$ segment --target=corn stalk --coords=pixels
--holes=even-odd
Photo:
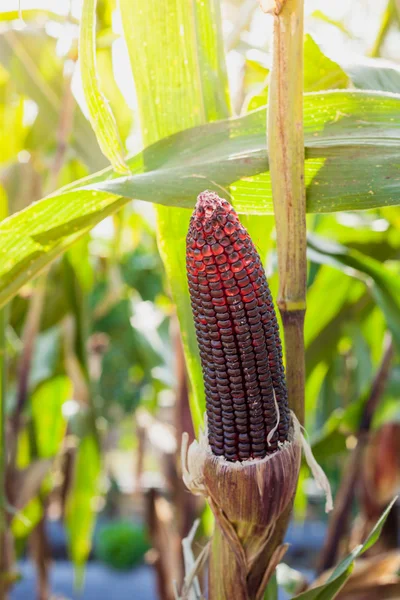
[[[277,302],[283,321],[286,355],[286,367],[289,403],[301,423],[304,421],[304,392],[305,382],[304,323],[306,304],[306,204],[304,180],[303,96],[303,0],[287,0],[280,9],[281,2],[275,2],[274,13],[273,66],[270,77],[269,100],[267,115],[267,140],[277,237],[279,281],[279,290]]]

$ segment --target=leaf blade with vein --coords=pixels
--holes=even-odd
[[[88,109],[90,122],[95,133],[100,147],[104,155],[108,158],[116,172],[123,174],[130,173],[123,156],[123,150],[114,116],[100,88],[96,65],[96,0],[85,0],[83,4],[79,41],[79,50],[81,74],[84,94]]]
[[[117,210],[132,198],[183,208],[192,208],[197,194],[209,186],[223,193],[222,188],[229,186],[236,209],[243,214],[271,215],[272,207],[267,158],[265,150],[264,112],[262,109],[236,119],[229,119],[186,130],[157,142],[129,160],[132,176],[119,178],[108,169],[68,186],[0,223],[0,255],[5,258],[0,262],[0,306],[11,299],[18,289],[103,218]],[[349,91],[345,90],[305,95],[305,125],[307,204],[307,212],[326,212],[394,205],[400,203],[400,179],[398,168],[400,157],[400,125],[397,118],[400,108],[400,95]]]

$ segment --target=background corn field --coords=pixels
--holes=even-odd
[[[265,135],[271,53],[272,17],[262,14],[256,0],[98,0],[0,3],[0,417],[0,597],[49,599],[58,592],[73,597],[71,568],[66,588],[49,577],[67,557],[73,565],[76,586],[83,585],[87,562],[129,571],[146,558],[146,587],[132,577],[117,598],[174,599],[173,580],[180,587],[184,571],[180,545],[197,517],[201,520],[193,550],[198,554],[212,528],[212,517],[201,501],[190,496],[181,482],[179,450],[182,431],[193,437],[201,426],[205,407],[203,383],[186,281],[185,240],[197,194],[207,188],[232,201],[263,259],[274,298],[278,289],[276,241]],[[304,463],[301,468],[290,534],[294,545],[277,572],[281,595],[306,598],[400,598],[399,512],[395,505],[378,527],[381,536],[341,590],[365,539],[397,492],[400,480],[400,97],[400,6],[398,0],[337,2],[305,0],[304,83],[305,182],[307,197],[307,276],[305,429],[315,457],[327,473],[337,498],[339,515],[330,519],[323,513],[324,499]],[[359,547],[321,592],[304,591],[317,572],[331,567]],[[313,528],[322,532],[312,551],[305,543]],[[265,597],[276,598],[277,590],[271,584]],[[53,533],[60,530],[61,544],[56,547]],[[97,599],[112,597],[99,589]],[[28,574],[34,564],[37,582]]]

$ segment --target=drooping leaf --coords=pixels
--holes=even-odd
[[[128,162],[133,174],[129,177],[115,177],[110,169],[67,187],[4,221],[0,226],[0,253],[7,258],[0,265],[0,305],[9,300],[27,280],[36,274],[91,227],[126,203],[128,198],[136,198],[177,207],[193,207],[198,192],[211,187],[224,196],[224,188],[229,185],[234,205],[241,214],[270,214],[272,210],[271,193],[265,147],[265,120],[264,109],[239,118],[210,124],[181,132],[157,142]],[[398,173],[400,127],[398,119],[400,97],[391,94],[339,91],[305,95],[306,172],[308,212],[325,212],[352,209],[362,209],[400,203],[400,179]],[[189,211],[178,213],[173,211],[181,232],[175,234],[174,241],[181,257]],[[173,231],[171,221],[166,227]]]
[[[18,92],[35,102],[39,110],[38,115],[28,139],[28,149],[43,144],[43,140],[47,134],[54,134],[58,126],[63,90],[63,64],[56,54],[55,40],[46,35],[44,30],[35,33],[27,29],[23,31],[8,31],[0,36],[0,63],[12,78]],[[76,105],[71,140],[71,146],[92,172],[105,167],[106,161],[100,150],[90,126],[80,109]]]
[[[61,328],[57,325],[43,331],[36,337],[29,378],[29,384],[32,391],[38,386],[47,381],[52,379],[57,374],[57,370],[60,360],[62,343],[61,336]]]
[[[315,419],[318,397],[322,384],[326,376],[328,368],[328,364],[325,362],[320,362],[308,376],[306,380],[305,397],[305,410],[306,420],[305,425],[309,434],[311,434],[315,425]]]
[[[101,150],[111,163],[116,172],[128,175],[129,169],[124,161],[122,145],[114,116],[110,107],[100,88],[99,79],[96,66],[96,0],[83,0],[79,42],[80,67],[84,94],[88,109],[90,121],[97,138]]]
[[[371,289],[374,299],[384,314],[388,325],[399,348],[400,346],[400,282],[398,273],[391,270],[385,265],[374,259],[364,255],[360,252],[332,242],[311,236],[308,243],[309,255],[314,261],[332,265],[351,274],[355,274],[359,277],[362,276],[372,283]]]
[[[362,285],[355,282],[347,277],[341,272],[327,266],[320,269],[312,285],[308,291],[307,302],[310,314],[306,315],[305,328],[305,343],[307,347],[316,339],[318,335],[331,321],[339,312],[342,308],[344,304],[350,300],[356,301],[363,291]],[[324,306],[324,310],[320,311],[320,306]],[[318,313],[318,318],[314,317]],[[313,259],[313,255],[309,258]]]
[[[393,93],[400,93],[400,70],[397,64],[393,63],[389,67],[387,61],[382,61],[378,59],[370,59],[368,63],[344,65],[344,69],[351,79],[356,88],[366,90],[380,90]]]
[[[126,178],[115,177],[109,169],[67,187],[58,192],[103,192],[137,198],[171,206],[193,207],[195,194],[209,186],[224,195],[224,187],[229,185],[234,205],[240,213],[255,214],[272,214],[272,200],[265,149],[264,110],[259,110],[240,118],[217,122],[178,133],[151,146],[128,162],[134,175]],[[398,204],[396,163],[400,138],[400,127],[396,119],[400,104],[400,96],[373,92],[332,91],[305,95],[305,108],[306,179],[308,196],[308,212],[329,212],[341,210],[362,209]]]
[[[120,7],[125,36],[137,93],[143,140],[148,145],[183,129],[228,116],[227,86],[220,19],[220,5],[216,0],[192,3],[190,11],[183,0],[176,0],[161,4],[156,0],[148,0],[145,4],[140,0],[120,0]],[[190,212],[181,208],[183,204],[178,208],[157,207],[157,234],[159,247],[180,321],[182,338],[192,389],[191,399],[193,420],[197,428],[202,421],[204,406],[203,382],[188,291],[184,255]],[[143,154],[144,169],[148,170],[175,159],[167,148],[164,157],[155,157],[148,153]],[[156,202],[156,186],[152,185],[151,200]],[[185,177],[191,178],[196,171],[189,167]],[[180,148],[181,159],[183,150],[191,148],[188,144]]]
[[[363,286],[362,282],[353,281],[353,285],[349,289],[351,290],[350,299],[344,302],[338,311],[336,315],[332,314],[330,320],[312,341],[308,345],[306,349],[306,368],[308,375],[321,362],[331,363],[333,358],[337,353],[337,346],[343,334],[343,330],[347,322],[353,322],[357,319],[364,321],[370,314],[373,308],[373,303],[367,290],[359,296],[359,291]],[[378,348],[376,363],[381,357],[381,347]],[[310,309],[309,317],[310,319],[311,306]]]
[[[73,484],[67,499],[66,512],[66,524],[69,550],[70,556],[76,568],[78,586],[82,583],[83,569],[90,551],[93,531],[96,517],[95,506],[99,491],[99,480],[101,464],[98,444],[94,436],[90,433],[81,438],[77,454],[75,464]]]
[[[325,583],[300,594],[294,597],[297,600],[332,600],[344,585],[351,574],[354,567],[354,561],[364,553],[378,540],[385,522],[397,498],[395,498],[388,506],[363,544],[356,547],[334,570],[328,579]]]
[[[114,68],[112,52],[112,47],[100,47],[101,39],[97,38],[97,52],[96,56],[97,70],[100,82],[100,89],[105,90],[107,94],[107,98],[117,123],[117,128],[120,133],[122,140],[126,139],[131,129],[133,117],[133,112],[129,107],[124,96],[117,85],[114,74]]]

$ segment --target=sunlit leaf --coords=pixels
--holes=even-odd
[[[308,33],[304,40],[304,92],[310,92],[334,89],[340,89],[348,87],[349,81],[349,77],[339,64],[333,61],[324,54],[318,45]],[[262,86],[259,82],[258,88],[253,95],[250,94],[245,103],[245,110],[249,112],[267,104],[268,100],[268,88],[266,79],[269,71],[262,65],[258,63],[258,72],[254,70],[256,65],[255,61],[246,61],[246,74],[250,70],[257,73],[259,80],[263,73]]]
[[[323,53],[318,45],[308,33],[304,41],[304,91],[309,92],[322,90],[346,88],[349,82],[349,78],[340,66],[335,62],[330,59]]]
[[[39,112],[32,131],[28,139],[28,148],[43,145],[43,141],[48,134],[50,140],[54,140],[54,133],[57,129],[61,110],[63,87],[63,64],[56,52],[56,43],[54,39],[47,36],[44,31],[34,32],[27,29],[23,31],[8,31],[0,36],[0,62],[9,73],[15,86],[19,93],[31,99],[37,104]],[[100,150],[90,125],[76,105],[71,141],[71,146],[92,171],[102,168],[106,165],[106,161]]]
[[[125,178],[117,178],[108,170],[66,187],[63,191],[101,191],[138,198],[172,206],[192,207],[197,193],[207,187],[226,195],[223,188],[229,185],[233,202],[239,212],[251,214],[272,214],[272,199],[265,148],[265,110],[259,110],[240,118],[210,124],[178,133],[151,146],[129,161],[133,176]],[[370,208],[399,203],[397,189],[400,184],[396,162],[399,154],[400,127],[397,118],[400,102],[400,96],[380,93],[351,92],[345,90],[308,94],[304,98],[306,159],[305,168],[307,191],[308,213]]]
[[[123,149],[114,116],[108,103],[100,88],[98,75],[96,67],[96,0],[83,0],[79,45],[80,67],[84,94],[88,109],[90,121],[97,138],[101,150],[111,163],[115,171],[124,174],[129,173],[129,169],[125,162],[123,155]]]
[[[0,252],[7,258],[0,263],[0,305],[9,300],[28,279],[32,277],[91,227],[126,203],[128,198],[136,198],[177,207],[193,207],[197,194],[206,188],[215,189],[222,195],[229,184],[233,202],[239,213],[256,214],[271,214],[272,201],[265,147],[265,113],[261,110],[240,118],[212,123],[176,134],[153,145],[129,161],[133,174],[129,177],[115,177],[110,169],[69,186],[8,219],[0,225]],[[400,179],[398,170],[400,130],[398,115],[400,104],[400,96],[378,93],[338,91],[312,94],[305,97],[306,174],[308,212],[323,212],[384,206],[400,203]],[[164,214],[165,226],[174,237],[164,243],[177,247],[175,265],[182,260],[189,211],[173,211],[170,215]]]
[[[193,3],[189,11],[186,3],[182,0],[160,4],[157,0],[148,0],[145,4],[140,0],[120,0],[120,7],[125,37],[136,87],[144,144],[149,144],[183,129],[228,116],[227,86],[220,22],[220,6],[216,0]],[[192,414],[196,428],[201,423],[204,409],[203,383],[187,285],[184,257],[186,236],[190,217],[190,211],[160,207],[157,211],[158,239],[160,252],[167,272],[171,291],[177,309],[188,370],[192,386]],[[170,150],[165,148],[166,154],[157,158],[147,153],[142,157],[146,170],[175,158]],[[190,150],[191,142],[180,148],[180,161],[184,160],[182,150]],[[189,182],[196,170],[190,167],[185,176]],[[151,200],[156,202],[156,185],[152,184]],[[193,206],[194,195],[190,204],[181,204],[177,206]]]
[[[100,40],[98,36],[97,41],[97,46],[96,61],[97,71],[100,83],[100,89],[106,90],[107,96],[107,100],[109,103],[117,124],[117,129],[124,141],[129,134],[132,124],[133,116],[133,112],[128,106],[125,98],[121,92],[116,82],[114,74],[113,68],[118,68],[118,65],[113,65],[112,54],[112,48],[108,46],[100,47]]]

